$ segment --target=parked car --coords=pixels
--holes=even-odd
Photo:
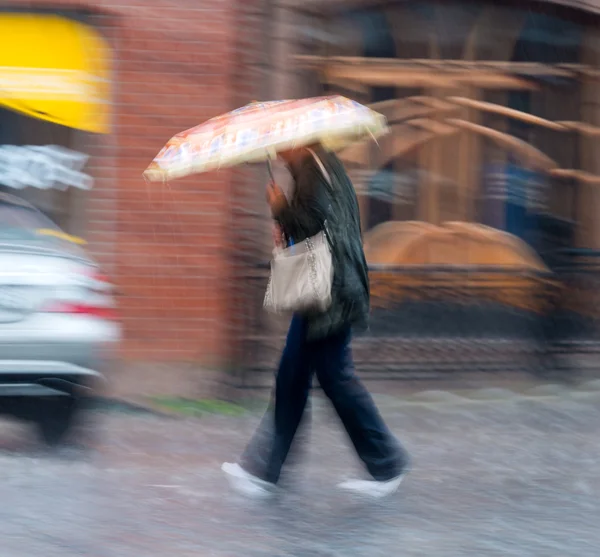
[[[63,440],[81,407],[86,394],[96,388],[112,358],[113,350],[120,337],[120,328],[116,319],[112,286],[80,244],[79,240],[66,234],[32,205],[10,194],[0,193],[0,413],[33,422],[46,443],[54,445]]]

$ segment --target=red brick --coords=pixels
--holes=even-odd
[[[193,359],[207,365],[227,363],[235,354],[235,342],[239,320],[234,317],[239,296],[235,250],[245,242],[255,221],[234,216],[234,206],[263,206],[264,195],[253,171],[222,171],[163,184],[146,184],[141,175],[151,160],[173,135],[261,96],[262,76],[247,65],[262,60],[263,39],[260,19],[250,14],[261,6],[254,0],[74,0],[35,0],[36,8],[75,8],[93,12],[93,20],[113,45],[114,71],[113,135],[89,142],[93,154],[87,169],[96,179],[88,204],[90,250],[106,266],[122,295],[118,299],[126,336],[121,352],[125,358],[182,361]],[[31,0],[14,0],[13,5],[30,8]],[[230,195],[240,195],[233,202]]]

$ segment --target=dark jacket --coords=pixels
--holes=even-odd
[[[307,315],[309,339],[323,338],[350,326],[366,328],[368,324],[369,304],[369,282],[367,266],[363,250],[358,201],[354,188],[340,160],[333,154],[317,148],[316,153],[329,173],[332,183],[331,188],[314,158],[308,156],[294,175],[295,187],[291,201],[275,217],[287,237],[298,243],[322,230],[326,219],[333,259],[334,275],[332,291],[332,304],[326,312]]]

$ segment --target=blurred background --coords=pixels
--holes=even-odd
[[[0,184],[4,192],[23,200],[57,225],[52,238],[79,246],[114,286],[118,314],[95,312],[113,325],[90,340],[94,362],[110,354],[111,387],[118,396],[197,393],[214,386],[224,397],[267,384],[286,326],[261,310],[270,248],[270,225],[264,197],[265,168],[250,167],[212,173],[165,184],[146,184],[140,174],[169,137],[249,101],[340,93],[386,114],[392,131],[375,146],[366,142],[340,152],[359,193],[367,257],[371,266],[373,315],[371,331],[355,340],[357,365],[373,378],[434,377],[467,370],[516,371],[573,378],[592,367],[597,341],[600,230],[596,217],[600,179],[599,43],[598,2],[422,1],[209,1],[55,3],[14,0],[0,11]],[[277,167],[277,178],[285,185],[286,171]]]
[[[3,0],[0,4],[0,413],[18,421],[3,420],[0,429],[0,532],[2,557],[65,556],[317,556],[414,555],[598,555],[600,382],[597,374],[600,332],[600,0],[151,0]],[[353,340],[354,359],[388,425],[413,454],[415,466],[400,494],[384,504],[360,504],[335,491],[335,484],[362,471],[317,389],[310,405],[314,419],[304,476],[296,475],[273,505],[248,506],[228,492],[219,465],[238,456],[257,426],[288,323],[262,310],[273,237],[264,189],[269,178],[265,165],[245,166],[162,183],[146,183],[141,174],[171,136],[251,101],[305,97],[341,93],[387,116],[390,134],[340,151],[358,193],[372,292],[371,328]],[[73,420],[95,392],[93,420]],[[287,171],[278,163],[274,174],[284,189],[290,186]],[[32,422],[41,440],[18,429]],[[40,441],[61,447],[50,455]]]

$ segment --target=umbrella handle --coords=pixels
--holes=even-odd
[[[269,175],[271,182],[274,183],[275,181],[273,173],[272,164],[270,158],[269,157],[266,162]]]

